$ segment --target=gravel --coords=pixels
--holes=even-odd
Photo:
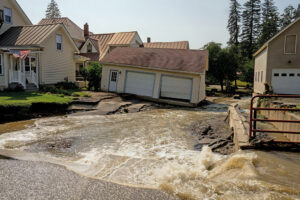
[[[166,200],[178,199],[160,190],[144,188],[139,188],[122,185],[82,176],[74,172],[68,170],[64,167],[57,165],[42,162],[22,161],[3,158],[0,157],[0,200],[14,199],[44,199],[42,200],[51,199],[69,199],[73,200],[86,199],[113,200],[132,200],[130,199],[139,200],[157,200],[161,199]]]

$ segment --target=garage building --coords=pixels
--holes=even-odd
[[[115,49],[102,59],[103,68],[102,72],[101,89],[104,91],[120,93],[133,94],[138,96],[169,103],[184,105],[196,105],[205,99],[205,74],[208,69],[208,52],[201,50],[188,50],[166,49],[131,48],[126,48],[120,47]]]
[[[254,93],[260,94],[264,93],[266,88],[265,85],[267,85],[272,88],[273,92],[276,94],[287,94],[291,95],[295,94],[300,95],[300,44],[299,40],[300,32],[300,18],[298,18],[268,41],[254,54],[255,59],[254,80]]]

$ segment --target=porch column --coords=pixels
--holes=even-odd
[[[40,84],[39,73],[39,59],[40,53],[37,53],[36,56],[36,75],[38,80],[37,84],[39,85]]]
[[[10,64],[9,77],[9,83],[11,83],[13,78],[13,56],[11,55],[9,55]]]
[[[22,68],[22,61],[19,57],[18,59],[19,63],[19,70],[17,70],[21,72]]]
[[[10,59],[10,69],[12,72],[13,68],[13,59],[12,55],[9,55]]]

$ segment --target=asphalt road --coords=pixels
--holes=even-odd
[[[158,190],[143,188],[138,188],[121,185],[100,180],[85,177],[68,170],[64,167],[48,163],[41,162],[23,161],[1,158],[0,156],[0,199],[28,199],[32,200],[41,199],[45,200],[49,199],[53,200],[58,199],[79,200],[83,199],[108,200],[165,200],[172,200],[177,198],[169,195],[166,193]]]

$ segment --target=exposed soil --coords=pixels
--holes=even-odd
[[[193,134],[194,135],[198,138],[199,142],[196,146],[195,144],[195,149],[200,150],[201,150],[203,146],[208,146],[215,152],[220,153],[226,155],[233,153],[234,151],[233,133],[231,129],[229,128],[227,122],[226,124],[225,119],[225,115],[221,117],[216,117],[210,118],[196,122],[191,127]]]

